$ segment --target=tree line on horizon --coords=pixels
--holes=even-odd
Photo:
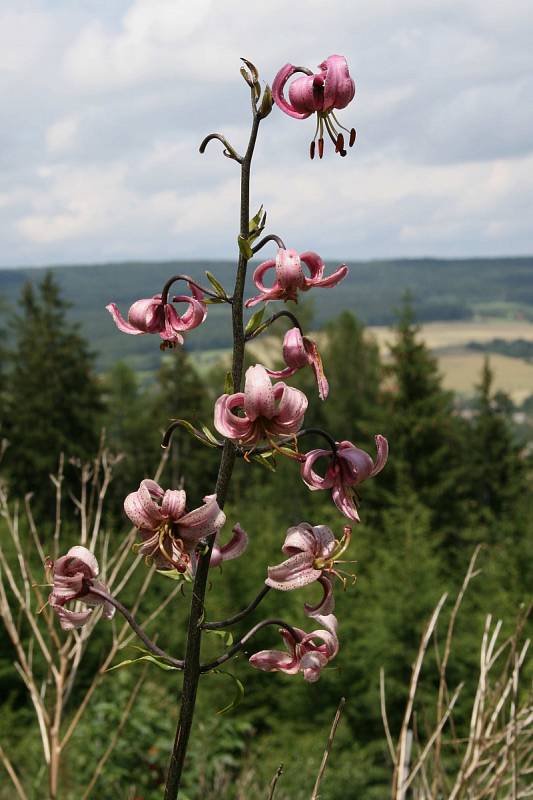
[[[246,686],[239,721],[215,717],[209,699],[216,703],[226,684],[214,682],[201,706],[198,724],[206,729],[205,751],[191,754],[189,798],[208,800],[220,759],[233,782],[249,768],[265,782],[289,751],[299,760],[315,758],[317,730],[323,736],[341,694],[347,696],[344,731],[339,737],[335,780],[324,786],[324,800],[364,795],[365,800],[382,800],[387,758],[379,706],[379,669],[384,666],[390,691],[389,714],[392,728],[399,727],[412,662],[423,625],[443,589],[458,589],[473,548],[484,543],[483,572],[468,603],[467,622],[459,629],[463,655],[456,666],[458,679],[472,680],[478,638],[486,611],[500,615],[509,626],[520,603],[527,603],[533,580],[533,512],[527,491],[532,469],[531,456],[515,442],[506,395],[494,392],[489,359],[479,377],[471,419],[457,414],[453,394],[443,389],[437,363],[422,340],[409,300],[398,310],[389,360],[383,364],[376,343],[366,337],[363,323],[346,310],[328,324],[322,359],[333,392],[326,404],[318,399],[312,375],[303,370],[292,380],[310,398],[305,427],[323,427],[335,437],[340,433],[372,453],[374,434],[384,434],[390,442],[390,460],[380,477],[361,490],[361,523],[354,531],[351,549],[357,581],[338,601],[344,643],[337,668],[326,672],[318,685],[289,682],[279,675],[257,677],[243,659],[235,664],[235,673]],[[6,440],[0,474],[14,501],[32,493],[33,513],[53,522],[54,493],[50,478],[64,452],[66,486],[75,489],[77,462],[93,460],[105,429],[105,447],[123,457],[116,466],[106,509],[106,524],[113,535],[124,535],[123,498],[158,468],[160,432],[176,417],[213,427],[208,415],[225,382],[221,365],[202,378],[182,348],[162,358],[153,386],[143,386],[130,366],[120,361],[104,376],[96,376],[92,348],[68,317],[68,307],[51,273],[37,285],[25,284],[14,318],[3,317],[13,334],[9,349],[0,350],[0,395],[1,437]],[[266,481],[260,464],[240,462],[226,510],[229,519],[238,498],[246,497],[246,518],[239,520],[250,536],[250,548],[261,546],[277,564],[286,526],[303,520],[330,525],[339,537],[341,523],[326,492],[308,492],[293,463],[278,463],[277,472]],[[163,678],[158,674],[147,677],[154,682],[154,702],[140,701],[129,722],[138,732],[132,753],[120,748],[99,784],[99,796],[109,796],[136,762],[147,766],[141,783],[144,800],[156,800],[161,779],[158,743],[171,733],[164,716]],[[218,455],[181,430],[175,435],[160,483],[167,488],[184,485],[193,502],[213,490]],[[0,690],[5,720],[19,720],[13,748],[28,746],[25,689],[13,671],[8,640],[0,630]],[[222,607],[236,608],[255,596],[265,576],[257,574],[259,560],[244,557],[232,569],[231,597],[219,597]],[[94,728],[78,738],[72,765],[72,799],[83,782],[88,759],[100,757]],[[109,675],[99,702],[105,706],[133,675]],[[161,636],[180,650],[184,631],[173,623]],[[297,777],[286,777],[285,791],[296,800],[301,797]],[[75,528],[75,513],[65,504],[64,513]],[[258,648],[272,646],[267,635],[257,640]],[[158,584],[158,598],[167,588],[164,578]],[[274,614],[278,608],[274,595],[269,601]],[[0,722],[0,741],[8,728]],[[93,636],[106,636],[100,625]],[[212,592],[220,592],[215,575]]]

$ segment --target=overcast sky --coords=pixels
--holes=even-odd
[[[276,109],[262,126],[255,163],[252,206],[266,205],[271,226],[291,246],[342,259],[432,255],[437,256],[528,254],[533,252],[533,53],[531,38],[531,0],[303,0],[241,0],[0,0],[0,80],[3,112],[0,133],[0,266],[187,257],[228,257],[234,253],[238,214],[238,165],[222,156],[216,143],[201,157],[197,147],[204,135],[217,129],[241,150],[249,127],[248,90],[239,74],[240,55],[255,61],[265,83],[287,62],[314,67],[332,52],[345,55],[357,85],[355,101],[340,114],[343,123],[358,128],[357,146],[342,160],[329,147],[322,162],[307,159],[315,122],[294,120]]]

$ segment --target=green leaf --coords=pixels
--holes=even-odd
[[[262,321],[265,311],[265,306],[264,306],[252,314],[245,327],[245,335],[249,335],[255,331],[260,325]]]
[[[175,569],[170,570],[156,570],[157,573],[170,579],[175,581],[192,582],[192,577],[186,572],[182,573]]]
[[[234,681],[236,690],[233,700],[226,706],[216,712],[217,715],[222,715],[237,707],[242,701],[245,691],[244,686],[238,678],[231,673],[224,670],[216,669],[212,673],[226,675]]]
[[[233,638],[233,634],[229,631],[220,630],[204,629],[204,632],[207,633],[216,635],[222,638],[223,642],[226,647],[230,647],[233,643],[234,639]]]
[[[220,298],[227,299],[227,293],[223,287],[211,272],[205,271],[206,276]]]
[[[249,231],[250,233],[254,232],[257,228],[261,226],[262,220],[266,215],[263,209],[263,205],[262,204],[259,210],[249,222]]]
[[[248,72],[244,67],[240,67],[240,72],[246,83],[252,88],[253,88],[254,84],[254,82],[252,78]]]
[[[269,460],[269,457],[272,456],[272,452],[267,454],[254,454],[252,457],[253,460],[260,464],[267,469],[272,472],[276,472],[276,468],[274,463]]]
[[[192,436],[205,445],[211,447],[217,446],[217,444],[211,442],[206,440],[205,436],[188,421],[186,420],[179,419],[174,421],[188,431]]]
[[[251,259],[253,256],[253,252],[249,240],[245,238],[240,234],[238,237],[238,244],[241,255],[247,260]]]
[[[271,89],[269,85],[267,84],[264,91],[259,111],[262,119],[266,118],[272,110],[273,106],[273,99]]]
[[[240,59],[248,68],[255,81],[257,81],[259,77],[259,74],[257,69],[255,65],[250,61],[245,58],[241,57]]]
[[[221,442],[218,441],[214,435],[207,426],[203,425],[202,426],[202,430],[206,437],[217,447],[221,445]]]
[[[225,376],[224,389],[224,394],[234,394],[234,386],[233,377],[231,371],[228,371]]]
[[[151,655],[144,655],[138,658],[125,660],[107,669],[106,672],[112,671],[143,661],[147,661],[153,663],[165,671],[176,671],[178,668],[163,661],[150,654]]]
[[[219,304],[227,302],[228,301],[221,297],[208,297],[201,301],[207,304]]]

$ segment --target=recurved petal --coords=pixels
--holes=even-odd
[[[313,287],[330,288],[336,286],[348,273],[348,267],[345,265],[340,265],[335,272],[323,279],[306,279],[306,288],[308,289]]]
[[[371,457],[367,452],[345,440],[339,443],[337,451],[342,468],[343,477],[343,481],[348,484],[354,486],[360,483],[370,477],[374,468],[374,463]]]
[[[178,520],[178,525],[180,536],[186,545],[193,546],[201,539],[220,530],[224,525],[226,518],[224,512],[220,509],[215,494],[204,497],[204,505],[186,514]]]
[[[297,68],[288,63],[279,70],[274,79],[272,86],[272,94],[274,101],[280,109],[290,116],[297,119],[304,119],[308,117],[311,112],[305,109],[301,110],[296,108],[287,101],[283,92],[288,79],[297,72]]]
[[[275,267],[276,261],[272,259],[264,261],[256,268],[253,274],[253,281],[258,289],[262,292],[268,292],[275,287],[276,289],[275,284],[271,287],[264,286],[263,279],[264,274]]]
[[[275,410],[274,394],[272,384],[264,366],[260,365],[256,365],[248,368],[245,378],[244,401],[244,410],[249,420],[253,421],[260,417],[270,419],[274,416]]]
[[[293,107],[302,113],[307,112],[307,115],[316,111],[321,111],[323,108],[323,79],[321,75],[306,75],[296,79],[292,83],[289,88],[289,99]]]
[[[48,602],[50,602],[50,606],[56,614],[59,620],[61,628],[66,631],[81,627],[86,624],[93,612],[90,610],[76,612],[65,608],[61,605],[53,602],[51,594]]]
[[[300,588],[319,579],[323,570],[313,569],[313,553],[309,552],[300,552],[278,565],[268,567],[268,576],[265,582],[269,587],[284,591],[289,591]]]
[[[115,303],[106,304],[106,308],[112,316],[113,320],[120,331],[132,335],[140,335],[146,333],[146,331],[135,326],[124,320],[116,304]]]
[[[248,536],[238,523],[233,528],[233,535],[229,542],[221,547],[216,541],[211,555],[210,566],[213,567],[219,566],[224,561],[235,559],[243,553],[248,544]]]
[[[189,306],[182,315],[178,315],[173,306],[169,306],[169,317],[171,325],[175,331],[180,331],[191,330],[199,326],[205,319],[207,312],[207,307],[205,303],[201,302],[195,298],[184,295],[178,295],[173,298],[173,302],[185,302]]]
[[[296,674],[299,670],[299,664],[298,659],[282,651],[274,650],[264,650],[252,655],[249,659],[249,663],[256,668],[268,672],[281,671],[290,674]]]
[[[318,254],[312,251],[307,251],[300,254],[300,260],[304,262],[308,268],[310,273],[310,278],[305,277],[305,282],[314,281],[321,279],[323,275],[325,267],[323,260]]]
[[[332,451],[323,449],[315,449],[307,453],[301,468],[301,476],[308,487],[312,490],[317,490],[328,489],[333,486],[335,478],[335,474],[330,468],[332,460]],[[326,471],[325,476],[321,476],[312,469],[314,464],[321,456],[329,460],[328,468]]]
[[[282,426],[283,429],[290,428],[290,430],[280,430],[280,433],[286,432],[289,433],[296,432],[301,426],[308,405],[308,401],[306,395],[302,391],[288,386],[282,382],[275,384],[274,391],[274,397],[278,402],[278,406],[274,417],[274,421],[277,426]]]
[[[84,568],[84,573],[93,578],[97,577],[99,573],[99,566],[96,558],[93,553],[83,546],[79,545],[70,548],[65,556],[70,559],[74,559],[82,564]],[[79,565],[75,563],[71,566],[79,567]]]
[[[230,439],[240,440],[246,438],[251,432],[254,424],[246,417],[239,417],[233,413],[233,408],[243,408],[245,401],[245,396],[243,392],[232,395],[225,394],[218,398],[215,404],[214,411],[214,426],[220,434]]]
[[[347,62],[344,56],[336,55],[331,55],[319,66],[325,70],[324,95],[324,105],[323,110],[327,111],[334,108],[339,109],[345,108],[351,101],[355,94],[355,85],[353,80],[350,76]]]
[[[309,358],[305,341],[310,342],[304,339],[299,328],[295,327],[286,332],[283,343],[283,356],[286,364],[294,370],[300,369],[309,363]]]
[[[329,385],[326,377],[324,371],[321,357],[315,342],[307,338],[303,338],[304,344],[308,362],[309,362],[315,374],[320,399],[325,400],[329,393]]]
[[[317,651],[312,651],[303,655],[300,661],[300,670],[302,671],[304,679],[308,682],[315,682],[319,680],[321,671],[328,663],[328,657]]]
[[[387,461],[389,449],[387,439],[381,435],[376,435],[375,440],[377,453],[373,468],[371,473],[371,477],[377,475],[384,467]]]
[[[315,541],[315,537],[313,528],[308,522],[303,522],[298,525],[287,529],[286,536],[281,550],[288,555],[294,555],[300,552],[309,552],[314,553]]]
[[[340,482],[336,482],[332,489],[332,498],[335,504],[341,513],[348,518],[356,522],[360,522],[360,519],[354,497],[352,492]]]
[[[277,253],[275,265],[276,269],[277,283],[280,287],[286,291],[294,291],[305,286],[305,276],[301,264],[300,257],[296,250],[280,248]]]
[[[128,313],[128,319],[132,326],[146,333],[154,333],[160,331],[163,326],[163,310],[160,295],[157,295],[151,298],[139,300],[132,304]]]
[[[153,501],[147,488],[142,482],[138,490],[129,494],[124,501],[124,511],[137,528],[144,528],[150,530],[154,529],[160,524],[163,519],[159,506]]]
[[[317,615],[328,615],[334,610],[335,604],[332,582],[327,575],[322,574],[318,580],[322,587],[323,591],[323,595],[320,601],[315,607],[305,603],[304,608],[306,614],[311,617],[315,617]]]
[[[167,490],[164,494],[161,505],[161,512],[163,516],[176,522],[183,514],[185,510],[186,500],[186,492],[183,490]]]

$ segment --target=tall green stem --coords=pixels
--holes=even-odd
[[[204,601],[211,553],[215,535],[208,540],[207,552],[199,558],[193,589],[186,644],[184,673],[180,713],[173,750],[170,761],[164,798],[168,800],[177,800],[194,713],[200,672],[201,624],[204,613]],[[239,258],[232,305],[233,347],[232,375],[235,392],[241,388],[245,346],[243,315],[243,299],[247,265],[247,259],[241,254]],[[249,233],[250,205],[249,201],[251,164],[261,117],[253,106],[253,122],[247,149],[241,165],[240,235],[246,239]],[[217,500],[221,508],[224,506],[235,460],[235,449],[231,441],[226,441],[222,453],[216,485]]]

